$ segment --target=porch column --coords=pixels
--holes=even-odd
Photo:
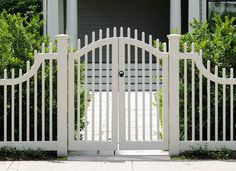
[[[172,32],[172,31],[177,29],[179,34],[180,32],[181,34],[181,0],[170,0],[170,32]]]
[[[67,0],[67,19],[66,28],[66,32],[70,37],[71,43],[73,43],[76,47],[76,43],[78,38],[78,29],[77,24],[78,26],[77,7],[77,0]]]
[[[48,6],[47,7],[48,18],[47,21],[47,33],[50,37],[50,40],[53,41],[54,41],[55,37],[55,35],[58,35],[59,33],[59,17],[58,4],[59,6],[58,0],[48,0],[47,3]]]
[[[43,18],[44,22],[43,33],[45,36],[47,33],[47,0],[43,0]]]
[[[189,0],[189,23],[191,23],[194,19],[195,18],[198,20],[200,20],[200,13],[199,15],[200,11],[200,7],[199,0]],[[189,26],[191,25],[188,26],[189,28],[190,33],[192,30],[193,29]]]
[[[202,0],[202,22],[205,22],[207,19],[207,2],[208,4],[207,0]]]

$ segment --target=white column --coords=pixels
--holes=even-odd
[[[58,4],[59,6],[58,0],[48,0],[48,6],[47,10],[48,14],[47,27],[47,33],[50,37],[51,42],[52,41],[54,40],[56,35],[59,34],[59,17]]]
[[[200,15],[199,13],[200,11],[199,6],[200,8],[199,1],[200,0],[189,0],[189,18],[188,20],[190,24],[193,20],[195,17],[198,21],[200,19]],[[189,24],[189,31],[192,31],[192,29]]]
[[[170,32],[172,32],[172,31],[177,29],[180,34],[181,32],[181,0],[171,0],[170,3]]]
[[[207,2],[208,4],[207,0],[202,0],[202,22],[205,22],[207,19]]]
[[[47,33],[47,0],[43,0],[43,17],[44,23],[43,32],[45,36]]]
[[[66,28],[66,32],[70,37],[71,43],[73,43],[76,47],[76,43],[78,38],[78,30],[77,25],[78,27],[77,6],[77,0],[67,0],[67,19]]]
[[[64,20],[64,14],[65,16],[64,9],[64,5],[63,0],[59,0],[58,8],[59,10],[59,34],[64,34],[65,33],[64,28],[64,23],[65,25]]]

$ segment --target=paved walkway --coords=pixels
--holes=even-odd
[[[157,110],[155,106],[153,104],[155,101],[154,96],[154,92],[152,93],[152,108],[150,108],[150,92],[145,92],[144,110],[145,112],[145,122],[143,122],[143,97],[142,92],[138,91],[137,94],[138,103],[137,108],[137,112],[138,119],[137,126],[138,140],[142,141],[143,139],[143,128],[145,127],[145,138],[146,140],[150,140],[150,136],[152,136],[153,140],[157,139],[157,114]],[[111,139],[112,117],[112,94],[113,93],[109,92],[108,101],[107,103],[107,93],[102,91],[101,96],[101,114],[102,120],[101,122],[102,126],[101,131],[102,129],[102,140],[106,140],[107,132],[107,130],[109,130],[108,133],[108,139]],[[99,140],[99,123],[100,113],[99,92],[95,92],[94,95],[94,130],[95,130],[94,134],[95,140]],[[130,123],[131,127],[130,131],[131,140],[135,140],[135,125],[136,117],[135,113],[136,109],[135,100],[135,92],[131,92],[130,95]],[[92,116],[92,102],[90,102],[88,108],[87,117],[88,123],[87,132],[88,130],[87,139],[90,140],[92,139],[92,125],[93,121]],[[125,101],[126,121],[127,119],[128,120],[128,92],[125,92]],[[109,121],[107,119],[107,104],[109,104]],[[152,123],[150,126],[150,109],[152,112]],[[128,121],[127,121],[126,125],[126,132],[128,129]],[[152,128],[152,135],[150,135],[150,128]],[[107,125],[109,125],[109,129],[108,129]],[[143,123],[145,123],[144,127]],[[110,123],[108,124],[107,121]]]
[[[9,162],[0,162],[0,171],[159,171],[157,170],[166,171],[189,171],[193,170],[202,171],[220,171],[224,170],[231,171],[236,171],[236,161],[151,161],[147,162],[147,161],[143,162],[135,161],[122,161],[108,162],[104,161],[102,162],[80,161],[16,161],[12,162],[8,161]]]

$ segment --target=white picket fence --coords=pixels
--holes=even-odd
[[[180,55],[179,59],[182,60],[184,69],[182,74],[184,82],[183,83],[184,89],[183,93],[184,105],[182,106],[184,109],[184,137],[182,141],[180,141],[180,151],[189,150],[200,147],[204,148],[206,147],[210,150],[218,150],[225,148],[236,150],[235,141],[235,130],[234,111],[235,97],[234,88],[236,83],[236,79],[234,77],[234,71],[232,67],[230,70],[230,78],[226,78],[226,70],[224,67],[222,70],[222,77],[218,77],[218,66],[214,66],[214,73],[211,73],[212,70],[210,65],[210,61],[207,61],[207,67],[203,66],[202,55],[202,50],[198,53],[194,53],[194,44],[193,42],[190,53],[187,52],[187,44],[184,45],[184,52]],[[190,91],[187,89],[190,82]],[[188,79],[188,74],[190,75],[191,79]],[[202,111],[205,107],[206,111]],[[190,117],[191,121],[187,121]],[[206,89],[203,89],[204,85]],[[190,68],[188,71],[188,66]],[[204,100],[204,95],[206,96]],[[205,80],[205,85],[204,82],[204,78]],[[198,87],[198,90],[195,88]],[[228,86],[228,90],[226,89]],[[227,100],[227,96],[229,97]]]
[[[19,149],[38,148],[45,150],[56,150],[59,156],[67,155],[68,150],[94,149],[99,150],[117,150],[120,143],[120,149],[132,149],[139,150],[160,149],[169,150],[171,156],[180,152],[201,146],[206,146],[210,149],[228,148],[236,151],[236,146],[234,134],[235,129],[234,112],[234,88],[236,81],[233,77],[233,69],[230,70],[230,78],[226,78],[226,72],[224,68],[222,77],[218,77],[218,66],[214,68],[215,73],[211,74],[210,62],[207,63],[207,69],[202,63],[202,52],[195,52],[193,42],[190,52],[187,52],[187,45],[184,46],[184,52],[179,52],[179,43],[180,35],[173,34],[168,36],[169,42],[169,51],[167,52],[165,43],[163,51],[159,51],[159,43],[157,39],[157,48],[152,47],[152,37],[149,35],[149,42],[145,43],[145,36],[144,32],[138,41],[138,31],[135,30],[134,38],[131,37],[130,29],[127,29],[127,36],[124,36],[123,28],[121,28],[119,37],[116,28],[114,28],[112,37],[108,28],[104,38],[101,30],[97,41],[93,32],[92,36],[92,42],[87,42],[89,37],[85,36],[85,45],[81,48],[79,39],[77,51],[68,53],[68,35],[57,35],[57,52],[52,52],[52,44],[49,45],[49,52],[45,53],[45,47],[43,43],[41,53],[35,52],[33,66],[28,61],[25,74],[20,68],[19,72],[11,71],[11,77],[8,77],[8,72],[4,69],[4,78],[0,80],[0,102],[3,113],[1,117],[3,118],[0,140],[0,146],[13,146]],[[75,104],[75,99],[80,100],[80,91],[75,88],[80,87],[86,92],[84,98],[85,107],[84,130],[78,130],[76,126],[80,127],[80,103]],[[98,105],[99,103],[98,127],[94,127],[94,98],[95,89],[99,90]],[[135,59],[133,72],[130,63],[130,46],[134,46],[134,56],[137,60],[138,49],[141,49],[142,61],[140,65]],[[153,113],[153,105],[155,93],[159,94],[160,90],[163,91],[162,104],[163,110],[159,110],[161,99],[157,98],[158,110]],[[99,62],[98,75],[95,71],[95,52],[98,48],[98,57],[100,62],[104,53],[107,58],[105,63]],[[80,65],[82,61],[84,65],[84,81],[81,86]],[[106,94],[106,108],[102,110],[102,94]],[[131,123],[131,104],[134,104],[134,123]],[[87,111],[91,109],[92,125],[87,122],[89,115]],[[156,60],[155,72],[153,72],[152,59]],[[141,72],[141,82],[138,81],[138,67]],[[146,56],[149,60],[148,69],[144,60]],[[140,90],[142,100],[138,101],[138,90]],[[125,77],[119,76],[119,71],[124,71]],[[88,130],[92,130],[90,139],[88,141]],[[101,126],[105,115],[105,129]],[[133,76],[133,86],[131,89],[131,72]],[[92,64],[88,64],[88,55],[92,60]],[[154,122],[158,132],[154,133]],[[140,105],[142,115],[138,116]],[[134,125],[134,133],[129,132]],[[184,127],[180,128],[180,119]],[[153,77],[160,78],[153,82]],[[131,98],[132,90],[135,98]],[[148,111],[144,110],[148,104]],[[183,135],[179,135],[182,128]],[[146,116],[149,117],[146,125]],[[159,87],[161,79],[163,84]],[[160,132],[164,138],[159,137]],[[95,74],[99,77],[95,80]],[[91,102],[87,103],[91,96]],[[157,139],[153,139],[156,133]],[[70,49],[74,49],[72,44]],[[98,135],[98,139],[93,137]],[[104,75],[104,81],[101,80]],[[181,69],[183,65],[183,73]],[[220,88],[222,85],[222,93]],[[128,102],[126,97],[127,92]]]
[[[57,38],[58,42],[57,47],[57,53],[52,52],[52,43],[49,44],[49,52],[45,53],[45,44],[42,44],[42,53],[34,52],[34,63],[31,67],[30,62],[27,62],[27,68],[26,73],[23,73],[21,68],[19,71],[18,77],[15,77],[15,72],[12,68],[11,74],[11,78],[6,77],[8,76],[7,70],[4,70],[4,79],[0,79],[0,84],[3,88],[1,92],[3,106],[2,107],[4,121],[3,128],[1,133],[3,137],[0,142],[0,146],[12,146],[22,150],[25,149],[32,149],[53,150],[58,151],[58,155],[63,155],[67,153],[64,147],[67,146],[67,101],[65,97],[67,97],[67,44],[69,35],[58,35]],[[56,91],[57,97],[53,97],[53,91]],[[48,74],[48,80],[44,80]],[[52,108],[56,105],[56,111]],[[57,103],[53,105],[53,101]]]

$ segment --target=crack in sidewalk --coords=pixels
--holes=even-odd
[[[6,171],[9,171],[10,168],[14,162],[13,160],[10,165],[8,167]]]

